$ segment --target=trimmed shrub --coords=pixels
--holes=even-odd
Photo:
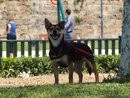
[[[2,58],[2,66],[0,66],[0,77],[19,77],[20,73],[24,72],[26,73],[30,72],[30,74],[36,76],[44,74],[49,74],[53,73],[50,59],[48,58],[50,57],[44,57],[42,58],[38,57],[34,58],[30,57],[21,57],[19,58]],[[119,67],[120,57],[120,55],[101,55],[99,56],[95,56],[95,60],[97,67],[98,71],[101,72],[105,73],[112,72],[117,72]],[[68,69],[67,68],[63,68],[59,67],[59,73],[64,73],[68,72]],[[83,67],[83,71],[86,71],[86,69],[87,68]]]
[[[98,68],[99,72],[106,72],[104,73],[113,72],[117,72],[119,67],[120,59],[120,55],[102,55],[98,56],[95,56],[95,61],[97,65],[97,70]]]
[[[3,58],[2,61],[2,66],[0,66],[0,77],[18,77],[20,73],[21,71],[21,73],[24,72],[28,73],[30,70],[31,74],[31,75],[38,76],[36,75],[47,74],[52,73],[52,70],[49,57],[39,58],[40,57],[35,58],[29,57],[21,57],[19,58]]]

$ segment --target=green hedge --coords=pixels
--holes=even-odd
[[[113,72],[117,72],[119,67],[120,61],[120,55],[102,55],[98,56],[95,56],[95,59],[97,67],[99,72],[106,72],[104,73]]]
[[[21,71],[22,72],[29,72],[30,70],[31,74],[31,75],[38,76],[36,75],[48,74],[53,73],[51,66],[49,57],[45,57],[41,58],[37,57],[38,58],[26,57],[21,57],[19,58],[2,58],[2,66],[0,66],[0,77],[19,77]],[[95,59],[97,66],[99,72],[117,72],[118,70],[120,59],[120,55],[102,55],[100,56],[96,56]],[[59,68],[59,72],[62,73],[63,73],[67,72],[67,68]],[[86,71],[86,69],[87,68],[83,67],[83,71]]]
[[[50,65],[50,59],[48,57],[40,58],[25,57],[21,57],[19,58],[3,58],[2,61],[2,66],[0,66],[0,77],[18,77],[21,71],[22,72],[26,72],[30,71],[32,75],[36,75],[35,76],[42,74],[47,74],[52,73],[52,69]]]

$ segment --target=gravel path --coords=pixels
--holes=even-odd
[[[35,76],[32,77],[24,78],[0,78],[0,87],[21,87],[28,86],[37,85],[41,85],[54,84],[54,78],[53,74],[49,75]],[[84,76],[83,79],[83,83],[93,82],[95,81],[94,74],[91,75],[91,76],[87,74],[84,73],[83,76]],[[61,84],[68,83],[68,74],[61,74],[59,75],[60,83]],[[99,78],[101,83],[103,81],[104,77],[106,78],[111,74],[99,74]],[[74,73],[74,83],[78,83],[78,77],[76,73]],[[112,73],[111,75],[113,75]]]

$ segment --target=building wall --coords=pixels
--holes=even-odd
[[[4,1],[0,3],[0,34],[3,35],[4,35],[6,23],[6,18],[9,14],[10,15],[14,16],[15,20],[15,21],[17,24],[17,38],[20,39],[38,39],[39,34],[43,33],[47,33],[46,32],[44,25],[44,19],[46,18],[50,19],[53,23],[57,23],[57,6],[50,3],[50,0],[2,0]],[[101,22],[100,5],[101,1],[99,0],[84,0],[84,2],[75,3],[76,0],[62,0],[63,5],[64,9],[69,8],[72,10],[72,14],[76,19],[76,23],[74,33],[74,35],[78,36],[81,38],[99,38],[101,33]],[[119,36],[120,34],[121,36],[122,19],[123,5],[123,0],[103,0],[104,2],[103,6],[104,22],[104,31],[103,33],[105,38],[114,38]]]

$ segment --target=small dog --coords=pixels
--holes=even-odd
[[[95,78],[96,82],[100,82],[99,81],[98,73],[96,69],[96,65],[94,61],[94,57],[92,52],[90,48],[86,45],[82,43],[70,42],[65,41],[64,38],[64,28],[65,22],[62,21],[57,24],[52,24],[49,20],[45,18],[45,27],[48,33],[48,37],[50,45],[50,50],[49,55],[51,60],[52,66],[54,73],[55,80],[55,84],[57,84],[59,83],[58,66],[60,66],[64,67],[64,66],[68,67],[69,73],[69,83],[73,83],[73,76],[74,68],[79,78],[79,83],[82,83],[83,74],[82,73],[82,66],[84,62],[86,66],[88,70],[88,71],[90,75],[93,71],[95,75]]]

